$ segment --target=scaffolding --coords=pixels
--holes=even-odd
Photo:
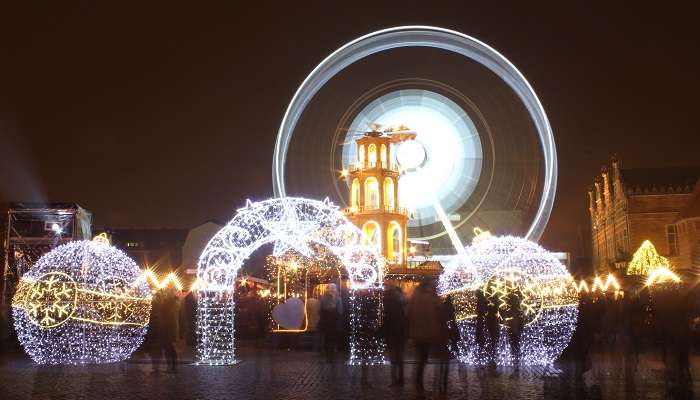
[[[10,300],[18,281],[41,256],[58,245],[74,240],[91,239],[91,213],[74,203],[36,203],[16,202],[10,204],[8,211],[4,244],[4,263],[1,301],[4,305]]]

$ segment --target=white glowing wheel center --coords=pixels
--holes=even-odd
[[[412,140],[403,142],[397,146],[396,153],[397,162],[401,167],[401,168],[409,171],[416,170],[424,164],[426,160],[426,152],[424,146],[419,142],[415,140]]]

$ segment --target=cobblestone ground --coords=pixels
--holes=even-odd
[[[155,374],[148,358],[138,356],[130,362],[95,366],[39,367],[20,355],[0,359],[0,399],[8,399],[168,399],[335,399],[402,399],[421,398],[409,384],[403,389],[388,388],[389,366],[368,367],[364,384],[361,368],[344,365],[340,362],[331,365],[319,362],[317,353],[284,351],[267,352],[239,351],[241,362],[235,366],[221,367],[191,365],[186,354],[178,365],[178,371],[172,374],[163,372],[165,365],[159,365],[161,372]],[[489,377],[473,368],[467,368],[452,364],[448,394],[443,398],[466,399],[574,399],[579,398],[565,366],[557,376],[547,376],[542,369],[525,369],[519,379],[509,379],[510,371],[502,371],[498,377]],[[649,354],[643,356],[636,377],[633,381],[625,380],[621,355],[599,355],[594,358],[596,363],[595,378],[601,383],[603,399],[667,399],[663,365],[657,355]],[[694,392],[700,395],[700,360],[693,356]],[[436,365],[431,363],[426,372],[426,390],[432,390]],[[414,364],[408,363],[406,368],[407,378],[412,378]],[[434,392],[424,397],[437,398]]]

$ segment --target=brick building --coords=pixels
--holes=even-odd
[[[597,274],[619,270],[624,271],[631,256],[644,240],[650,240],[661,255],[667,257],[678,270],[700,268],[700,181],[700,166],[655,168],[622,169],[619,161],[613,158],[611,168],[605,167],[588,192],[592,239],[592,265]]]

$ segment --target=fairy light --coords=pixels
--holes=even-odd
[[[483,232],[476,236],[471,246],[466,248],[464,259],[448,265],[440,278],[438,289],[442,296],[451,296],[455,308],[460,334],[456,355],[462,362],[480,365],[487,362],[486,354],[480,351],[476,338],[476,291],[482,291],[489,301],[495,302],[502,308],[507,304],[503,301],[510,292],[517,289],[523,294],[525,300],[521,306],[525,321],[521,342],[521,362],[525,365],[550,365],[557,359],[569,342],[574,332],[578,313],[578,294],[577,285],[565,267],[551,254],[535,243],[525,239],[509,236],[499,237]],[[512,363],[506,325],[502,324],[496,357],[498,365],[508,365]]]
[[[135,283],[141,274],[138,266],[125,254],[98,236],[94,241],[75,241],[59,246],[42,256],[37,262],[21,279],[13,299],[13,316],[18,338],[24,349],[35,362],[42,364],[78,364],[111,362],[125,360],[141,345],[147,330],[151,305],[150,289],[145,282]]]
[[[349,365],[380,365],[386,362],[384,355],[386,350],[386,345],[379,331],[382,323],[383,307],[382,290],[352,290],[350,296],[350,330],[351,336]]]
[[[238,272],[247,258],[258,248],[271,242],[274,246],[273,256],[278,257],[293,252],[309,258],[318,258],[318,248],[326,249],[340,260],[346,271],[353,292],[359,290],[380,293],[383,287],[383,263],[375,248],[362,244],[362,232],[347,219],[340,210],[327,199],[321,201],[290,197],[285,197],[256,202],[247,201],[246,206],[238,210],[233,219],[210,240],[199,259],[198,268],[199,283],[197,320],[198,336],[197,352],[200,363],[216,365],[232,364],[236,362],[234,343],[234,285]],[[356,343],[354,359],[361,359],[360,348],[373,343],[361,344]]]
[[[648,275],[653,270],[660,267],[671,269],[672,267],[668,259],[659,255],[651,241],[645,240],[634,254],[632,259],[628,266],[627,273],[629,275]]]
[[[609,274],[606,278],[604,283],[601,278],[602,277],[596,276],[593,281],[591,292],[595,292],[597,290],[604,292],[608,291],[611,287],[617,291],[621,290],[621,286],[613,274]]]
[[[170,285],[181,291],[183,290],[184,286],[175,273],[173,272],[168,273],[164,279],[159,279],[157,275],[151,270],[147,269],[139,276],[135,282],[135,284],[139,284],[143,282],[148,282],[154,289],[158,290],[166,288]]]
[[[681,278],[670,269],[666,267],[660,267],[655,269],[649,273],[645,282],[645,286],[651,286],[659,284],[670,283],[681,283]]]

